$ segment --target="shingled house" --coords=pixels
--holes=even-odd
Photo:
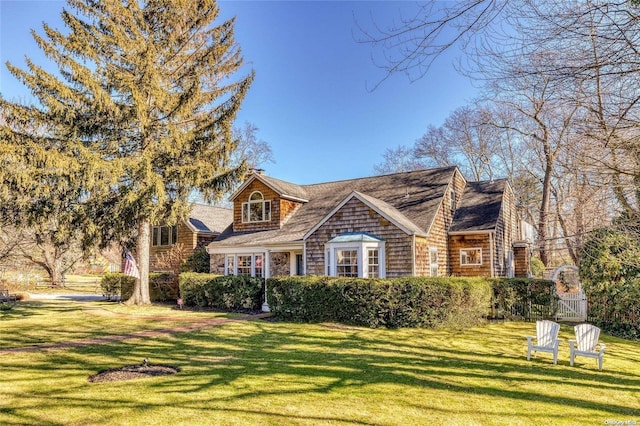
[[[526,276],[528,272],[528,250],[525,244],[519,244],[520,236],[513,191],[506,180],[467,183],[456,166],[348,180],[307,185],[294,184],[254,172],[233,195],[233,223],[208,246],[212,273],[266,277],[284,275],[319,275],[365,277],[432,276]]]
[[[183,246],[185,259],[198,247],[205,246],[216,238],[233,221],[233,213],[231,209],[206,205],[194,204],[188,219],[180,221],[176,226],[153,226],[151,230],[150,265],[150,271],[166,271],[166,266],[160,261],[163,253],[167,253],[179,243]]]

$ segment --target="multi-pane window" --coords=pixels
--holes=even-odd
[[[336,250],[336,275],[340,277],[358,277],[358,250]]]
[[[242,275],[246,276],[263,277],[265,276],[264,265],[264,258],[263,254],[255,254],[239,255],[231,254],[226,256],[226,263],[225,268],[227,275]]]
[[[325,248],[325,261],[326,275],[331,276],[350,277],[373,278],[386,277],[385,258],[385,245],[384,240],[372,235],[361,232],[348,232],[336,236],[326,243]]]
[[[235,275],[235,257],[234,255],[230,255],[226,257],[227,261],[226,262],[226,275]]]
[[[252,274],[252,255],[238,255],[237,258],[237,275],[240,276],[240,275],[251,276]]]
[[[249,201],[242,204],[242,223],[271,221],[271,202],[266,200],[261,192],[256,191],[251,194],[249,198]]]
[[[177,243],[177,226],[157,226],[152,228],[152,246],[169,246]]]
[[[257,254],[255,255],[254,256],[254,267],[253,276],[262,278],[264,275],[264,270],[263,257],[261,254]]]
[[[477,266],[482,265],[482,248],[469,248],[467,249],[460,249],[460,264],[463,266]]]
[[[430,248],[429,251],[430,277],[437,277],[438,275],[438,252],[437,248]]]
[[[373,249],[368,249],[368,278],[375,278],[379,277],[379,252],[377,248]]]

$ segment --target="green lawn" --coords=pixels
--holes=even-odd
[[[640,422],[640,344],[603,335],[607,348],[604,371],[599,372],[594,359],[579,359],[574,368],[568,365],[568,343],[562,343],[559,365],[552,365],[549,353],[527,363],[525,335],[535,332],[534,323],[498,323],[463,331],[412,329],[393,330],[352,327],[335,324],[290,324],[259,320],[229,323],[192,332],[88,346],[35,352],[0,353],[0,425],[27,424],[77,425],[96,424],[164,425],[171,424],[260,425],[301,424],[307,425],[520,424],[604,424],[608,421]],[[185,316],[208,317],[222,314],[182,312],[159,306],[140,311],[120,305],[96,304],[98,308],[137,316],[117,319],[81,309],[91,305],[66,302],[23,303],[0,316],[0,349],[103,335],[166,327],[170,320],[155,321],[146,315],[175,316],[175,323],[182,323]],[[89,383],[87,377],[102,370],[139,363],[146,357],[151,363],[178,366],[182,370],[177,375],[108,383]],[[561,338],[572,338],[571,326],[562,326]]]

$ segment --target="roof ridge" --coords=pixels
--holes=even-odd
[[[445,167],[429,168],[400,172],[391,173],[379,175],[368,176],[349,179],[344,179],[332,181],[321,182],[310,184],[299,184],[302,188],[331,184],[365,180],[385,177],[396,176],[396,175],[417,173],[422,172],[433,172],[442,171],[450,169],[453,170],[457,169],[457,166],[443,166]]]

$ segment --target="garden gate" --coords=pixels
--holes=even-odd
[[[556,283],[556,288],[559,298],[558,309],[556,315],[557,320],[581,322],[586,321],[587,317],[587,300],[579,280],[578,267],[571,265],[564,265],[554,270],[549,278]]]

